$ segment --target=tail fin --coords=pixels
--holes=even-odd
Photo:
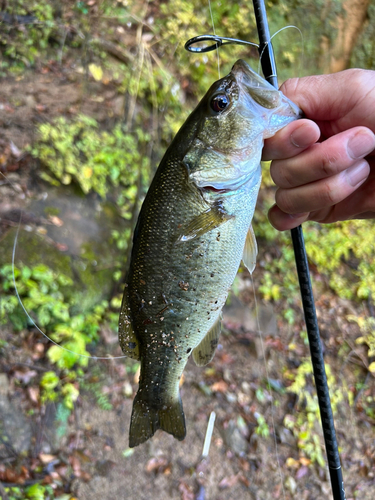
[[[179,440],[183,440],[186,435],[185,419],[180,395],[174,404],[160,408],[153,407],[142,400],[138,393],[134,398],[129,435],[129,447],[134,447],[146,441],[153,436],[157,429],[161,429],[171,434]]]

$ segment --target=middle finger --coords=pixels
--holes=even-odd
[[[276,185],[282,188],[287,189],[299,186],[335,175],[352,166],[360,159],[364,157],[374,150],[375,146],[375,135],[371,130],[364,127],[356,127],[333,136],[321,143],[314,144],[309,148],[297,156],[292,158],[272,161],[270,173]]]

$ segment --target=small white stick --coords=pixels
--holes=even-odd
[[[202,455],[202,458],[206,458],[208,456],[211,442],[214,425],[216,415],[214,411],[212,411],[210,415],[208,424],[205,438],[204,443]]]

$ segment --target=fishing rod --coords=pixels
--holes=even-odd
[[[320,412],[332,490],[334,500],[346,500],[340,460],[332,410],[326,374],[323,353],[314,300],[308,263],[302,228],[299,226],[291,230],[291,235],[294,251],[297,271],[310,350],[314,376]],[[276,64],[268,25],[267,16],[264,0],[253,0],[254,10],[259,40],[259,45],[253,43],[231,38],[220,37],[216,35],[200,35],[187,41],[185,47],[188,51],[201,53],[217,49],[222,45],[233,44],[250,45],[257,46],[261,59],[262,70],[265,78],[273,87],[278,88]]]
[[[322,347],[308,263],[302,228],[301,224],[290,231],[293,244],[298,277],[310,349],[311,357],[323,431],[332,490],[334,500],[342,500],[346,499],[335,428],[326,374]],[[259,52],[261,56],[261,63],[264,76],[274,87],[278,89],[276,66],[267,19],[267,15],[264,0],[253,0],[254,9],[259,39]]]

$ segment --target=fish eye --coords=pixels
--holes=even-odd
[[[226,109],[230,102],[228,96],[225,94],[221,94],[214,96],[211,100],[210,105],[211,109],[217,113],[221,112]]]

